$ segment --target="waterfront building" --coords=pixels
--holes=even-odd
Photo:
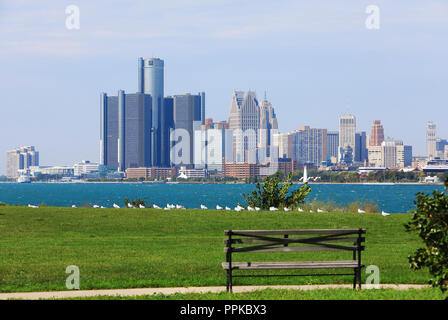
[[[430,121],[429,121],[427,125],[427,156],[428,160],[432,160],[433,159],[437,156],[436,143],[436,126],[434,122]]]
[[[278,161],[278,172],[282,172],[286,177],[289,173],[299,170],[299,166],[297,160],[296,160],[289,158],[279,158]]]
[[[381,145],[384,140],[384,130],[383,125],[382,125],[380,120],[374,120],[372,125],[370,139],[369,146],[381,146]]]
[[[74,174],[74,167],[68,166],[31,166],[26,170],[28,174],[35,177],[40,175],[59,176],[72,177]]]
[[[184,179],[197,178],[204,178],[208,177],[208,170],[204,168],[205,169],[189,169],[189,168],[185,166],[181,166],[179,170],[179,177],[186,178]]]
[[[99,173],[100,169],[100,164],[98,163],[93,163],[87,160],[83,160],[82,162],[74,164],[73,169],[73,174],[75,177],[82,176],[90,175],[92,174]]]
[[[260,170],[261,166],[260,164],[243,162],[233,162],[229,163],[227,162],[223,162],[223,167],[222,172],[223,176],[227,177],[231,177],[241,179],[252,178],[256,178],[260,177]]]
[[[18,178],[18,170],[25,170],[33,166],[39,166],[39,152],[35,150],[35,146],[24,146],[11,150],[7,152],[6,167],[7,178]]]
[[[339,152],[338,156],[339,162],[344,162],[348,164],[352,163],[354,159],[354,155],[356,152],[355,148],[356,132],[356,116],[349,114],[347,115],[343,115],[339,117]]]
[[[126,179],[139,179],[141,178],[146,179],[150,178],[153,179],[165,179],[177,176],[176,175],[176,168],[172,167],[171,168],[165,167],[141,167],[137,168],[126,168]]]

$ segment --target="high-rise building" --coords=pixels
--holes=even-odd
[[[278,154],[279,158],[292,158],[292,153],[293,155],[292,148],[292,135],[289,133],[278,133],[273,136],[274,141],[274,145],[278,145]]]
[[[331,158],[335,159],[335,163],[336,163],[338,158],[339,142],[339,132],[337,131],[328,131],[327,134],[327,158]]]
[[[173,125],[178,134],[182,134],[181,129],[183,129],[188,136],[188,142],[183,141],[183,147],[180,151],[181,154],[172,151],[171,160],[174,165],[193,165],[194,155],[194,131],[200,128],[202,121],[201,117],[202,115],[202,101],[201,103],[202,96],[201,94],[195,95],[188,93],[181,95],[176,95],[172,97],[173,101]]]
[[[432,160],[433,159],[437,156],[436,143],[436,125],[431,120],[427,125],[427,154],[428,160]]]
[[[339,162],[352,163],[354,159],[354,154],[356,153],[355,149],[356,131],[356,117],[353,115],[342,115],[339,119]]]
[[[308,126],[303,126],[298,130],[291,132],[292,138],[292,158],[296,160],[299,165],[308,164],[312,164],[317,167],[321,165],[321,163],[327,161],[328,148],[327,147],[327,129],[319,129],[311,128]]]
[[[278,127],[277,120],[274,109],[269,101],[265,98],[263,102],[259,104],[256,93],[252,91],[242,92],[244,91],[234,91],[231,104],[229,122],[229,127],[233,132],[233,159],[237,162],[246,162],[255,163],[259,161],[264,163],[269,162],[271,142],[273,134],[277,133]]]
[[[436,151],[437,155],[436,156],[441,159],[445,159],[445,149],[448,145],[448,140],[444,139],[437,138],[436,141]],[[448,160],[447,158],[446,160]]]
[[[369,165],[374,167],[397,168],[410,167],[412,164],[412,146],[402,144],[404,142],[400,140],[386,140],[382,142],[381,146],[368,146],[368,157]]]
[[[372,146],[381,146],[381,145],[384,140],[384,130],[383,125],[382,125],[380,120],[374,120],[372,125],[371,132],[370,141],[369,145]]]
[[[167,136],[169,133],[169,129],[165,125],[167,121],[164,106],[164,60],[157,58],[139,58],[138,69],[138,88],[140,93],[149,94],[152,98],[152,114],[151,137],[151,166],[157,166],[169,164],[169,159],[165,158],[167,154],[166,148],[170,147],[161,141],[167,141]]]
[[[25,147],[20,147],[13,150],[7,152],[6,172],[8,178],[18,178],[18,170],[23,170],[28,169],[32,166],[39,166],[39,152],[35,150],[35,146],[23,146]]]
[[[354,161],[359,163],[363,163],[368,160],[367,139],[367,137],[366,132],[358,132],[357,134],[356,132],[355,146],[354,151],[355,149]]]
[[[151,95],[140,93],[127,94],[121,89],[116,96],[108,96],[104,93],[101,94],[101,119],[100,144],[101,148],[100,153],[100,164],[110,167],[115,168],[123,172],[128,168],[132,168],[150,166],[152,162],[151,144],[152,114],[152,99]]]

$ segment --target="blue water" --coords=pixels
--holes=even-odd
[[[41,184],[37,183],[29,184],[5,184],[0,184],[0,201],[9,204],[25,205],[32,204],[37,205],[44,203],[49,206],[62,206],[66,207],[88,205],[95,205],[110,207],[115,203],[123,207],[124,198],[135,199],[142,199],[150,204],[154,203],[163,208],[167,203],[174,204],[180,204],[188,208],[199,208],[202,203],[211,209],[217,205],[235,207],[239,202],[244,203],[242,194],[251,192],[255,186],[248,184],[178,184],[104,183],[100,184],[92,183]],[[434,190],[444,190],[443,186],[425,185],[370,185],[348,184],[311,184],[312,191],[308,198],[310,200],[315,199],[325,201],[331,200],[337,204],[344,205],[356,201],[371,201],[376,203],[380,210],[393,213],[402,213],[414,208],[413,202],[417,192],[430,193]]]

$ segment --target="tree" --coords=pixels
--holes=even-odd
[[[415,203],[417,207],[413,212],[413,217],[409,223],[405,225],[406,231],[416,231],[425,244],[425,248],[420,248],[415,251],[413,255],[409,256],[409,260],[411,269],[416,270],[424,268],[428,268],[433,278],[429,282],[435,287],[439,287],[444,292],[448,290],[448,194],[437,190],[433,192],[432,196],[421,193],[417,193],[417,199]],[[445,186],[448,190],[448,178],[445,182]]]
[[[292,185],[291,178],[293,173],[289,173],[287,178],[282,184],[280,181],[280,175],[277,173],[276,175],[266,177],[266,178],[262,186],[258,181],[256,184],[256,189],[249,194],[243,194],[243,196],[248,205],[252,207],[258,207],[267,211],[270,207],[283,208],[294,208],[299,205],[304,203],[306,197],[311,190],[307,183],[302,186],[298,189],[291,191],[289,190]]]

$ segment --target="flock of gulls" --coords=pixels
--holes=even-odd
[[[239,212],[247,209],[249,211],[258,211],[262,210],[258,207],[254,207],[248,206],[247,208],[243,207],[238,204],[233,210],[229,206],[221,207],[220,205],[216,205],[216,210],[220,210],[233,211]],[[167,204],[166,207],[162,208],[154,204],[150,208],[167,210],[176,209],[186,209],[184,206],[177,204],[176,205],[172,204]],[[126,203],[128,208],[136,208],[145,209],[145,206],[141,204],[139,206],[135,206],[130,203]],[[279,209],[275,207],[271,206],[268,211],[279,211]],[[204,210],[208,210],[208,207],[202,204],[201,203],[200,209]],[[319,208],[315,211],[318,213],[323,213],[328,212]],[[389,216],[390,214],[382,210],[382,216]],[[33,208],[39,208],[39,206],[28,204],[28,207]],[[92,208],[107,208],[103,206],[93,205]],[[367,212],[358,208],[358,213],[362,214]],[[287,212],[292,211],[292,209],[284,207],[286,208],[282,209]],[[112,208],[120,208],[120,206],[114,203]],[[297,210],[299,212],[305,212],[305,210],[299,207]],[[76,205],[72,205],[72,208],[76,208]],[[308,212],[313,213],[313,210],[309,210]]]

